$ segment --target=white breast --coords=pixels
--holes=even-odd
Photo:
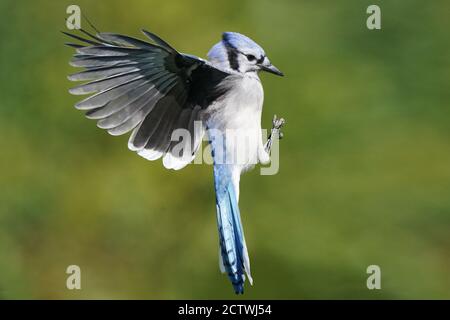
[[[208,128],[217,130],[226,136],[227,160],[232,159],[233,163],[240,166],[241,170],[245,170],[257,163],[258,159],[258,153],[262,147],[261,126],[261,116],[264,96],[262,86],[260,81],[256,74],[248,76],[237,75],[234,77],[229,77],[229,83],[222,84],[230,88],[224,98],[207,108],[205,118]]]

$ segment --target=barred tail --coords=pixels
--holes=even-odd
[[[246,273],[251,284],[252,280],[250,272],[250,266],[238,205],[236,188],[239,188],[233,184],[231,169],[229,165],[216,165],[214,167],[214,173],[216,197],[217,219],[219,233],[220,253],[220,262],[222,272],[227,272],[229,278],[232,283],[236,294],[242,294],[244,290],[245,274]]]

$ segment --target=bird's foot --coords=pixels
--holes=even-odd
[[[277,132],[278,134],[279,139],[282,139],[283,137],[283,133],[281,132],[281,128],[284,126],[285,122],[284,118],[277,118],[277,117],[275,114],[272,121],[272,126],[271,135],[272,137],[274,132]]]
[[[272,127],[270,135],[265,146],[266,152],[270,153],[274,137],[277,137],[282,140],[283,134],[281,131],[281,129],[285,123],[285,120],[282,118],[278,118],[275,114],[272,121]]]

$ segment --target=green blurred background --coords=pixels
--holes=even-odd
[[[450,1],[272,1],[268,0],[186,1],[22,1],[2,0],[0,63],[0,298],[88,298],[140,298],[151,299],[236,298],[227,277],[219,273],[217,232],[211,166],[192,165],[179,172],[165,170],[160,162],[149,162],[126,149],[127,137],[111,137],[72,107],[78,99],[66,91],[73,85],[65,77],[76,70],[67,64],[73,51],[63,45],[67,5],[76,3],[100,30],[140,36],[140,27],[152,30],[181,51],[204,57],[223,31],[237,31],[248,35],[263,46],[274,64],[286,73],[285,79],[262,74],[265,89],[264,126],[268,128],[274,112],[288,119],[281,145],[280,174],[262,177],[256,169],[241,178],[241,209],[255,282],[253,287],[247,286],[244,298],[306,299],[319,298],[450,298],[450,40]],[[82,267],[82,291],[67,291],[65,270],[70,263]],[[366,7],[378,3],[382,11],[382,31],[369,31],[366,27]],[[366,268],[373,263],[382,269],[382,291],[366,289]]]

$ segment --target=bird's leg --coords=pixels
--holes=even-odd
[[[270,154],[271,149],[273,141],[273,139],[277,138],[282,139],[283,135],[281,131],[281,127],[285,124],[285,120],[282,118],[278,118],[275,114],[272,121],[272,127],[271,132],[265,145],[265,149],[268,154]]]

